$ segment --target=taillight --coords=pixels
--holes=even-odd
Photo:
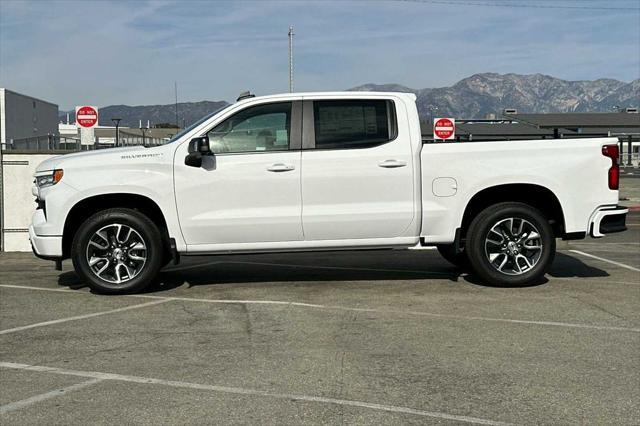
[[[617,144],[611,145],[604,145],[602,148],[602,154],[607,157],[611,158],[612,164],[608,171],[608,183],[609,189],[614,190],[619,190],[619,176],[620,172],[619,165],[619,148]]]

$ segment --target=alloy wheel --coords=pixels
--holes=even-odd
[[[89,240],[86,251],[86,259],[90,269],[98,278],[113,284],[123,284],[135,278],[143,269],[147,261],[147,245],[139,232],[129,225],[114,223],[105,226],[96,231]]]
[[[485,238],[485,255],[492,267],[505,275],[521,275],[533,269],[539,263],[543,249],[542,238],[538,229],[528,220],[518,217],[511,217],[500,220],[491,227]]]

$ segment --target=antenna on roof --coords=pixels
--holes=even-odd
[[[250,93],[250,91],[244,91],[246,92],[242,92],[238,97],[236,101],[239,101],[244,99],[251,98],[255,97],[255,95]]]

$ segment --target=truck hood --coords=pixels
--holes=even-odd
[[[81,164],[87,161],[97,160],[107,162],[111,160],[120,159],[123,154],[131,155],[147,153],[150,149],[139,146],[131,146],[133,147],[111,148],[88,151],[55,156],[44,161],[37,166],[36,173],[58,169],[62,169],[72,167],[77,164]]]

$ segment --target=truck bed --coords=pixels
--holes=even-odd
[[[617,138],[578,138],[564,139],[493,141],[466,143],[445,142],[423,144],[420,155],[422,192],[422,225],[421,236],[426,243],[454,242],[456,229],[460,227],[465,208],[473,197],[482,191],[494,188],[499,190],[507,185],[517,185],[524,191],[533,186],[538,186],[549,189],[560,202],[564,215],[564,228],[567,233],[587,232],[590,215],[600,206],[617,204],[618,192],[608,188],[608,170],[611,166],[611,159],[602,155],[602,145],[617,144]]]

